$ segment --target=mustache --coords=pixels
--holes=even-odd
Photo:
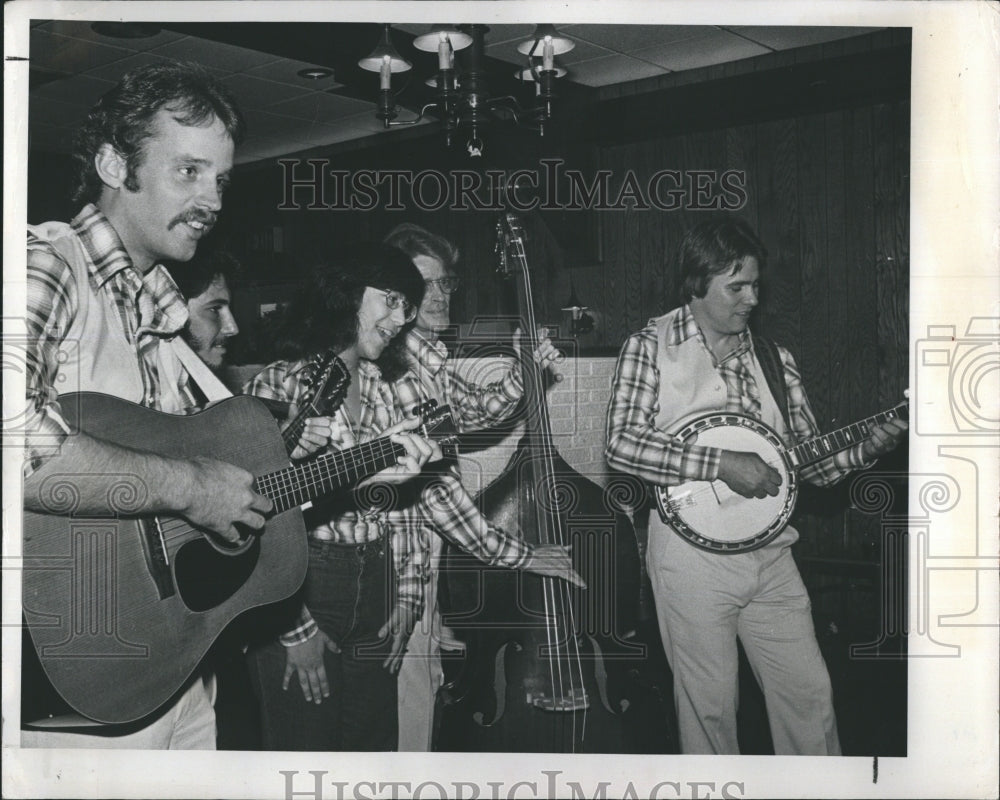
[[[206,228],[206,232],[216,225],[217,218],[216,214],[205,209],[198,208],[194,208],[179,215],[172,219],[168,226],[169,230],[179,224],[186,223],[195,222],[203,224]]]

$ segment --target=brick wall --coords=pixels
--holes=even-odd
[[[601,485],[607,484],[607,469],[603,454],[605,443],[605,420],[616,359],[612,357],[586,357],[566,360],[556,368],[562,378],[547,391],[549,413],[556,449],[569,465]],[[521,422],[499,441],[484,449],[462,455],[463,479],[473,494],[498,476],[512,455],[525,427]],[[459,360],[458,372],[467,378],[474,371],[476,377],[490,373],[490,360],[494,369],[500,366],[501,359]]]

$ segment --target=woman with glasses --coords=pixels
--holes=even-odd
[[[397,749],[397,673],[410,631],[421,613],[424,565],[412,545],[404,512],[386,504],[394,491],[343,492],[307,510],[309,566],[303,590],[287,602],[268,608],[265,641],[250,650],[250,670],[259,702],[264,748],[278,750],[353,751]],[[390,382],[403,374],[405,336],[423,299],[424,281],[406,256],[386,245],[366,244],[345,250],[313,271],[310,279],[288,310],[277,344],[285,359],[271,364],[245,386],[246,393],[301,406],[307,399],[309,362],[332,350],[346,366],[351,379],[345,400],[329,417],[329,448],[343,448],[390,433],[408,449],[399,465],[376,476],[381,485],[406,481],[441,454],[439,448],[405,429],[412,427],[395,402]],[[428,489],[415,499],[457,545],[488,562],[577,579],[565,551],[531,547],[486,523],[456,481],[443,492]]]

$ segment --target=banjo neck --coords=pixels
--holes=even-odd
[[[908,410],[908,400],[905,400],[892,408],[829,433],[818,436],[800,443],[788,449],[787,452],[795,468],[800,469],[822,460],[841,451],[848,449],[869,437],[874,426],[899,418],[906,419]]]

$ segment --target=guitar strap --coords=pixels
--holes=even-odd
[[[772,395],[776,402],[787,427],[791,431],[791,426],[788,408],[787,392],[780,355],[776,344],[768,338],[763,336],[754,336],[755,353]]]
[[[190,377],[202,391],[210,404],[232,396],[232,393],[194,352],[181,336],[176,336],[170,341],[176,355],[187,371]]]

